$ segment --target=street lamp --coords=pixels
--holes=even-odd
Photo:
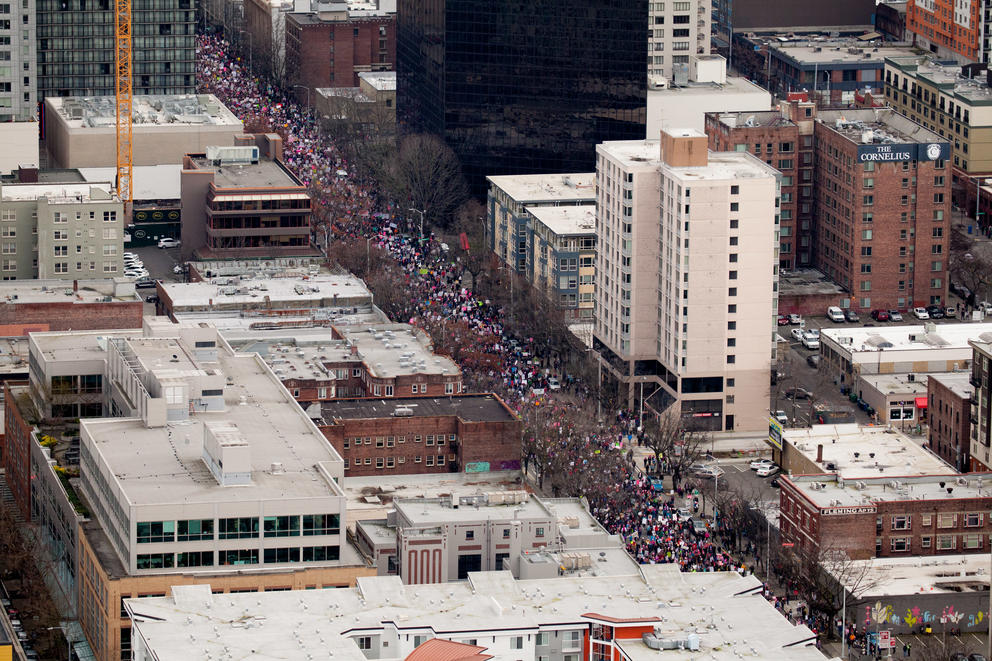
[[[409,211],[417,213],[420,215],[420,240],[423,241],[424,235],[424,229],[423,227],[425,211],[413,208],[410,208]]]
[[[301,88],[305,90],[307,94],[307,112],[310,113],[310,88],[307,86],[298,84],[294,84],[292,88]]]

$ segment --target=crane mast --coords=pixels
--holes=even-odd
[[[115,81],[116,103],[116,184],[119,196],[125,205],[125,216],[130,213],[133,200],[133,191],[132,170],[133,166],[132,143],[132,101],[133,93],[132,70],[132,21],[131,0],[115,0]]]

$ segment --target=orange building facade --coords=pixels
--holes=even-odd
[[[906,18],[907,39],[912,39],[914,44],[943,58],[952,58],[963,63],[970,61],[987,61],[987,49],[983,47],[983,34],[985,22],[983,15],[985,0],[908,0]]]

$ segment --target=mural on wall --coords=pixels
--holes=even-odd
[[[865,605],[864,621],[869,623],[873,627],[886,625],[899,626],[905,626],[911,629],[919,625],[932,624],[942,624],[955,628],[965,630],[980,627],[983,631],[987,629],[986,611],[979,609],[973,612],[958,611],[954,605],[945,605],[942,609],[938,610],[931,608],[925,610],[917,606],[907,607],[904,614],[898,614],[892,605],[878,601],[873,605]]]

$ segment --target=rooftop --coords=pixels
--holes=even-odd
[[[15,374],[26,373],[28,370],[29,346],[27,337],[9,337],[5,338],[0,338],[0,374]]]
[[[299,657],[296,647],[318,654],[330,649],[342,661],[365,661],[365,656],[351,636],[374,634],[395,627],[420,634],[457,639],[476,632],[535,632],[541,627],[570,624],[577,628],[618,620],[657,626],[663,638],[685,638],[688,631],[698,631],[700,651],[652,651],[652,658],[687,660],[704,654],[715,661],[732,661],[747,653],[769,661],[823,661],[821,652],[802,644],[815,638],[807,627],[791,625],[760,593],[760,582],[753,576],[743,577],[735,572],[680,573],[674,564],[646,566],[619,581],[617,576],[560,577],[534,580],[515,580],[509,572],[470,573],[467,581],[426,585],[403,585],[398,577],[359,577],[357,588],[244,594],[211,594],[209,585],[173,587],[172,596],[126,600],[138,633],[159,661],[185,661],[191,658],[222,657],[227,647],[234,658],[256,661]],[[403,658],[402,643],[378,658],[388,660]],[[297,638],[297,645],[287,645],[287,636]]]
[[[678,85],[671,83],[666,87],[650,87],[647,92],[649,101],[652,97],[676,99],[683,96],[707,96],[723,94],[730,94],[753,93],[768,95],[768,91],[744,77],[726,76],[726,82],[722,83],[711,81],[690,81]]]
[[[0,301],[14,304],[33,303],[104,303],[110,301],[142,301],[141,297],[136,295],[132,283],[123,279],[117,280],[102,279],[94,280],[78,280],[75,290],[72,281],[48,279],[14,280],[0,282]]]
[[[510,497],[510,503],[494,503],[487,495],[456,498],[418,499],[402,499],[394,500],[394,505],[397,511],[414,526],[429,526],[444,523],[485,520],[555,520],[556,518],[537,498],[523,491],[506,493]],[[522,498],[511,497],[520,493]],[[497,492],[501,497],[503,492]]]
[[[461,370],[451,358],[434,353],[430,338],[424,331],[408,324],[343,325],[334,329],[344,340],[358,349],[355,358],[363,362],[372,377],[388,378],[411,374],[427,374],[457,376],[461,374]],[[328,359],[332,361],[353,359],[342,351]]]
[[[705,114],[715,116],[719,122],[731,128],[756,127],[773,127],[796,126],[792,120],[782,116],[781,111],[770,110],[768,111],[746,112],[717,112]]]
[[[262,188],[303,188],[303,184],[286,168],[279,162],[263,157],[256,163],[237,164],[231,163],[215,166],[211,160],[201,155],[190,156],[199,170],[207,170],[215,172],[214,181],[215,187],[219,189]]]
[[[238,278],[213,278],[191,283],[159,283],[175,308],[194,307],[206,307],[212,304],[225,306],[258,305],[266,301],[292,303],[311,308],[330,306],[336,298],[345,301],[364,300],[366,305],[371,305],[372,295],[361,280],[351,274],[317,275],[310,276],[281,277],[267,278],[250,276]]]
[[[178,125],[203,126],[241,126],[242,122],[212,94],[194,95],[134,95],[132,103],[132,121],[135,129],[145,130],[157,127],[170,129]],[[116,113],[115,96],[60,97],[46,97],[45,102],[54,108],[70,128],[101,129],[113,131],[116,124]]]
[[[135,201],[154,200],[178,200],[180,196],[180,174],[182,170],[182,164],[162,164],[164,165],[133,166],[133,193]],[[115,167],[96,167],[94,168],[79,168],[79,173],[85,182],[102,182],[113,181],[115,176]]]
[[[864,352],[945,349],[970,350],[969,340],[992,341],[992,323],[960,323],[958,324],[923,324],[917,325],[865,327],[851,326],[826,327],[821,330],[821,337],[837,344],[846,351],[853,353]]]
[[[870,505],[878,502],[924,500],[928,501],[976,498],[992,498],[992,473],[970,473],[959,477],[952,474],[934,475],[917,475],[897,478],[880,476],[874,477],[865,477],[855,480],[819,475],[791,476],[787,478],[793,486],[817,506],[823,508],[842,506]],[[863,456],[868,462],[873,461]]]
[[[928,56],[912,56],[886,58],[886,63],[895,66],[905,73],[914,75],[918,78],[930,83],[945,93],[970,102],[992,102],[992,89],[988,84],[985,71],[980,71],[977,78],[967,75],[968,69],[956,63],[937,61]]]
[[[595,235],[595,205],[571,205],[569,206],[533,206],[527,207],[528,212],[549,229],[554,234],[558,236],[583,235]]]
[[[50,202],[63,204],[74,203],[104,203],[121,202],[109,183],[93,183],[7,184],[0,186],[0,198],[4,201],[35,201],[42,198],[47,198]]]
[[[491,176],[487,177],[491,187],[500,189],[513,200],[521,204],[545,204],[565,202],[594,204],[596,199],[595,188],[595,172],[589,173],[555,174],[509,175]]]
[[[770,49],[782,58],[795,60],[800,65],[810,67],[817,65],[822,66],[826,64],[849,64],[879,65],[887,58],[912,56],[917,52],[911,46],[879,43],[870,43],[857,39],[822,39],[785,42],[774,41],[770,42]]]
[[[395,71],[378,71],[376,72],[363,72],[359,73],[359,78],[378,91],[396,91],[396,80],[397,76]]]
[[[938,557],[878,557],[845,563],[843,569],[835,575],[851,588],[858,588],[853,583],[857,582],[863,588],[869,586],[861,595],[862,600],[883,596],[892,598],[897,596],[939,593],[988,592],[988,555],[980,553],[970,554],[942,555]]]
[[[780,296],[791,296],[818,294],[845,294],[846,290],[841,287],[821,272],[811,268],[801,269],[780,270],[779,279]]]
[[[891,479],[904,476],[922,475],[955,474],[954,470],[937,456],[925,449],[915,441],[896,430],[881,426],[861,426],[855,423],[814,425],[810,428],[784,429],[783,440],[789,443],[809,460],[817,465],[823,473],[836,472],[846,479],[857,479],[871,477],[884,477]],[[816,461],[819,444],[823,446],[822,461]]]
[[[665,167],[676,176],[687,181],[737,179],[778,176],[778,171],[748,153],[736,152],[708,152],[708,161],[706,166],[673,167],[664,164],[660,157],[660,141],[653,139],[627,141],[612,141],[601,143],[597,149],[620,161],[622,165],[629,168],[648,167]],[[705,137],[704,133],[695,129],[687,128],[664,129],[666,133],[678,137]]]
[[[866,109],[822,110],[817,113],[817,122],[824,123],[856,144],[870,144],[907,142],[920,143],[946,143],[947,139],[941,137],[890,108],[873,108]]]
[[[921,373],[885,373],[881,374],[860,374],[860,379],[870,385],[883,394],[899,394],[927,396],[927,379],[929,375]]]
[[[126,499],[133,505],[216,503],[336,496],[344,495],[331,478],[341,474],[341,459],[257,355],[233,354],[222,348],[218,353],[218,368],[229,380],[223,392],[226,410],[206,413],[191,413],[188,421],[149,429],[141,419],[127,418],[86,419],[81,424],[93,441],[97,452],[113,474]],[[250,448],[251,480],[247,485],[221,488],[202,460],[206,424],[215,430],[232,428]],[[173,351],[164,339],[150,339],[129,342],[141,361],[155,363],[157,353]],[[182,363],[174,369],[183,370]]]
[[[358,420],[382,418],[390,418],[398,408],[409,408],[412,412],[412,417],[456,416],[463,420],[471,422],[501,422],[514,421],[516,417],[497,396],[490,394],[462,394],[437,398],[427,397],[401,397],[384,399],[372,398],[348,399],[338,399],[321,402],[322,413],[325,422],[330,423],[336,420]]]
[[[118,337],[140,337],[144,331],[137,329],[132,330],[52,332],[31,333],[28,340],[38,348],[44,361],[106,360],[107,339],[109,336]]]
[[[950,373],[929,374],[928,378],[930,382],[937,382],[950,390],[959,397],[964,398],[970,398],[974,392],[974,387],[971,383],[971,376],[969,372],[956,372]]]

